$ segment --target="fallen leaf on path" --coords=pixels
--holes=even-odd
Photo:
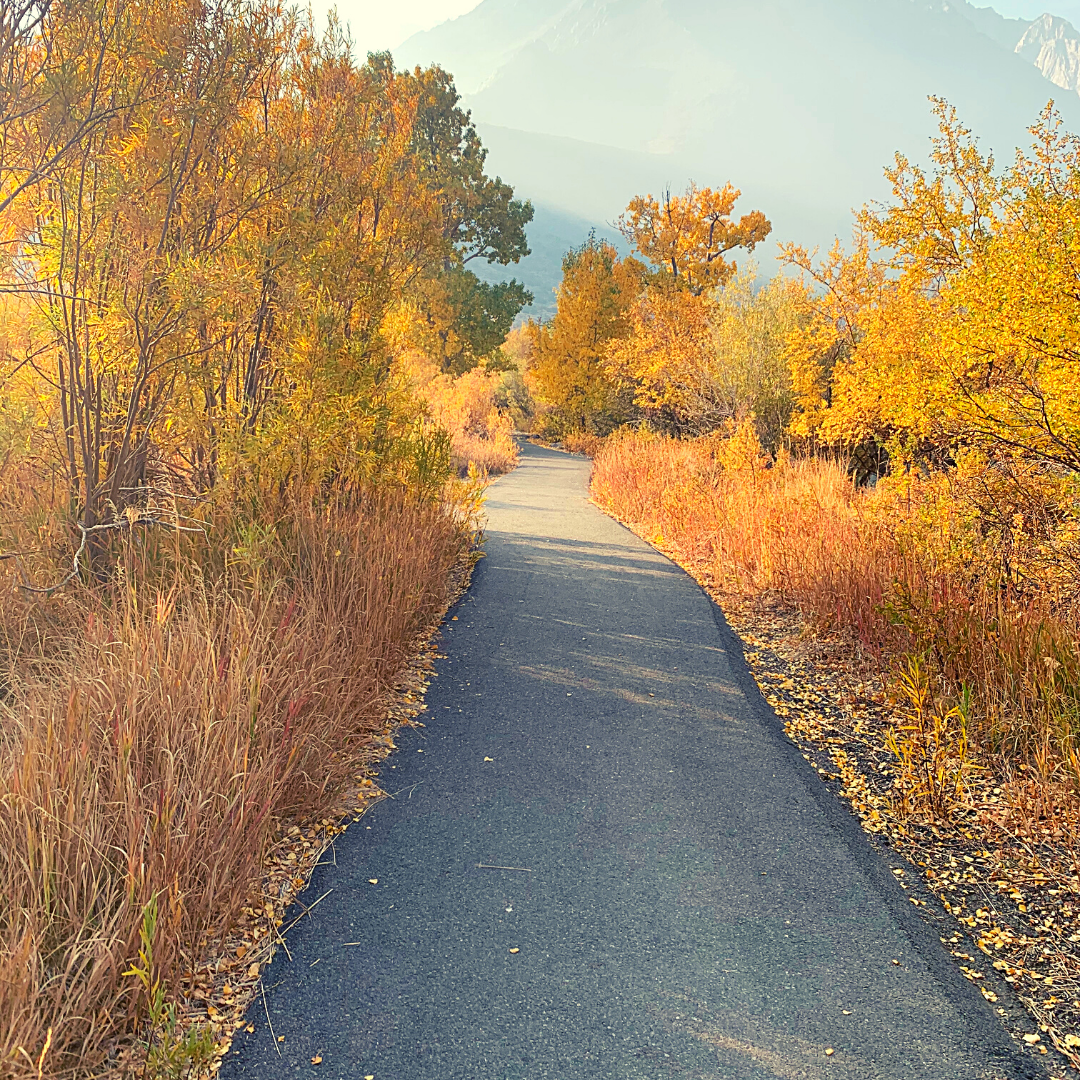
[[[311,1064],[316,1065],[320,1064],[323,1060],[321,1055],[317,1054],[311,1058]]]
[[[371,878],[373,879],[368,879],[370,884],[377,885],[379,879],[375,878]]]

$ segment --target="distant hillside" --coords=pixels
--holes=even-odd
[[[580,244],[592,229],[624,246],[616,230],[602,226],[597,226],[595,222],[551,208],[542,202],[535,203],[535,216],[528,232],[531,255],[517,266],[504,267],[497,264],[471,263],[470,268],[483,280],[495,283],[513,277],[525,284],[534,297],[533,305],[524,314],[547,319],[555,310],[554,288],[561,278],[562,259],[569,249]]]
[[[586,0],[485,0],[474,11],[406,42],[396,57],[403,64],[439,62],[453,72],[490,148],[489,165],[545,209],[536,222],[534,263],[517,269],[540,299],[551,292],[538,284],[559,271],[552,247],[614,221],[631,195],[669,185],[736,183],[744,191],[743,209],[762,208],[774,222],[774,236],[823,245],[850,231],[850,209],[887,194],[881,171],[898,149],[916,158],[925,153],[934,127],[926,97],[945,95],[989,148],[1008,158],[1048,98],[1055,96],[1070,128],[1080,128],[1080,101],[1076,94],[1076,32],[1062,19],[1046,24],[1036,50],[1035,26],[954,0]]]

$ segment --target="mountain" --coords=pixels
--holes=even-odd
[[[943,12],[951,10],[960,15],[969,22],[981,33],[997,43],[1006,50],[1015,52],[1020,41],[1030,25],[1030,20],[1004,17],[991,7],[978,7],[964,0],[936,0],[934,7]]]
[[[1069,21],[1045,13],[1029,25],[1015,49],[1017,54],[1033,63],[1046,79],[1064,89],[1080,93],[1080,35]]]
[[[1068,127],[1080,129],[1080,98],[1047,82],[1044,70],[1069,78],[1069,33],[1048,25],[1038,47],[1063,61],[1036,63],[1033,41],[1018,51],[1034,26],[957,0],[485,0],[472,12],[407,41],[395,58],[402,64],[438,62],[453,72],[490,150],[489,165],[536,203],[550,243],[578,227],[577,243],[594,224],[607,233],[632,195],[695,182],[715,186],[730,180],[743,190],[742,209],[762,208],[774,223],[774,237],[820,246],[850,232],[852,208],[888,195],[881,171],[898,149],[916,160],[925,156],[935,127],[927,96],[944,95],[999,160],[1007,160],[1050,97],[1055,95]],[[763,272],[770,273],[771,242],[759,250]],[[539,308],[551,292],[534,284]],[[525,266],[517,274],[549,280]]]

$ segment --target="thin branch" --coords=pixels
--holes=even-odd
[[[27,593],[42,595],[51,595],[68,584],[80,574],[80,560],[86,548],[91,534],[130,529],[137,525],[155,525],[186,533],[206,533],[203,528],[186,526],[152,517],[142,516],[132,520],[125,517],[113,522],[88,527],[79,522],[75,523],[81,534],[81,540],[72,560],[72,570],[59,582],[49,587],[40,587],[34,586],[25,581],[18,583],[16,587]]]

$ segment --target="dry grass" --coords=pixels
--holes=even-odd
[[[466,475],[471,466],[488,476],[496,476],[510,471],[516,466],[518,459],[517,447],[509,430],[497,429],[489,434],[475,434],[469,431],[455,432],[452,438],[452,458],[454,467],[460,477]]]
[[[594,458],[598,455],[604,444],[604,437],[585,432],[571,432],[563,437],[562,445],[568,452],[577,453]]]
[[[811,627],[848,634],[887,672],[895,674],[919,656],[930,697],[955,706],[966,686],[972,695],[973,734],[982,748],[1007,760],[1033,763],[1047,781],[1078,773],[1076,738],[1080,731],[1080,612],[1076,603],[1073,540],[1064,525],[1052,534],[1035,526],[996,532],[975,503],[988,491],[985,473],[975,481],[953,476],[948,483],[909,477],[873,491],[856,488],[839,465],[823,459],[767,461],[745,429],[732,438],[677,441],[635,434],[609,440],[595,461],[593,497],[613,514],[702,570],[720,590],[751,594],[770,593],[799,608]],[[1035,521],[1039,514],[1011,514],[1011,518]]]
[[[427,406],[431,419],[450,436],[453,467],[460,476],[466,476],[471,466],[489,476],[506,473],[516,466],[518,458],[517,447],[512,437],[513,423],[511,416],[498,410],[496,398],[502,379],[502,372],[489,372],[479,367],[458,376],[441,373],[435,363],[415,350],[407,350],[397,360],[398,367],[407,376],[415,391]]]
[[[382,719],[383,703],[418,635],[444,604],[450,567],[463,551],[466,535],[448,511],[394,494],[368,494],[331,501],[269,499],[248,516],[221,512],[211,524],[212,545],[140,533],[114,551],[109,583],[74,587],[43,602],[26,601],[11,589],[12,562],[0,566],[0,695],[0,1078],[84,1076],[161,1010],[161,1001],[235,919],[257,883],[267,846],[281,823],[323,806],[348,779],[353,747]]]

